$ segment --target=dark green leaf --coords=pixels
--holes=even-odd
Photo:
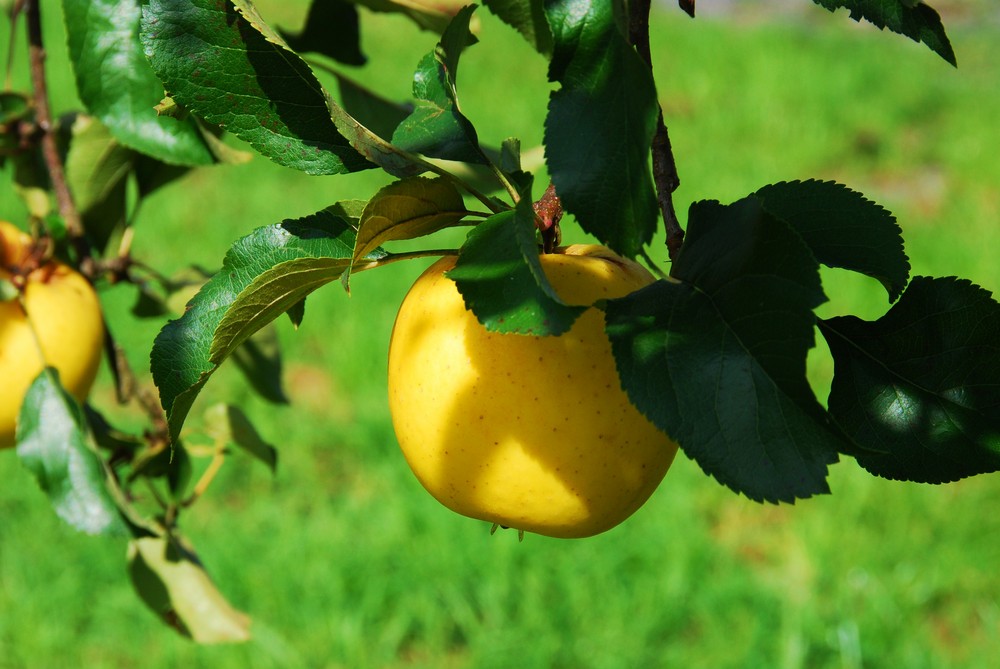
[[[79,403],[61,387],[56,369],[49,367],[42,371],[29,388],[22,405],[17,422],[17,453],[23,463],[34,475],[43,491],[48,495],[57,515],[73,527],[89,534],[124,534],[126,528],[115,502],[107,487],[107,473],[99,457],[88,441],[85,417]]]
[[[409,162],[356,122],[331,101],[307,65],[262,20],[246,2],[151,0],[143,8],[142,37],[147,57],[173,97],[206,120],[223,127],[252,145],[257,151],[280,164],[311,174],[336,174],[367,169],[383,163],[403,171]]]
[[[948,482],[976,474],[1000,470],[1000,307],[989,292],[964,279],[915,277],[896,305],[878,321],[864,321],[852,316],[838,317],[819,323],[835,359],[835,374],[829,400],[830,413],[857,443],[882,452],[857,457],[866,470],[886,478],[936,483]]]
[[[272,472],[276,471],[278,454],[276,449],[262,439],[246,415],[237,407],[225,404],[218,404],[209,408],[205,413],[205,424],[207,432],[214,438],[223,443],[230,443],[242,449],[268,466]]]
[[[455,282],[467,306],[489,331],[533,335],[559,335],[569,330],[575,320],[587,307],[565,305],[550,284],[541,266],[535,232],[535,216],[528,197],[523,197],[516,209],[496,214],[474,228],[469,234],[454,268],[447,273]]]
[[[864,19],[881,29],[888,29],[925,44],[932,50],[952,65],[957,65],[955,55],[938,13],[928,5],[910,0],[812,0],[816,3],[832,12],[841,7],[846,8],[850,11],[850,18],[856,21]]]
[[[122,451],[128,453],[132,453],[143,447],[144,443],[142,439],[120,431],[110,424],[105,417],[89,405],[85,405],[83,409],[89,429],[98,448],[114,452]]]
[[[134,587],[143,601],[170,626],[182,634],[199,643],[241,642],[249,640],[249,618],[230,604],[215,587],[191,546],[177,534],[165,537],[151,536],[131,540],[128,551],[128,571]]]
[[[420,177],[414,177],[387,185],[381,189],[367,204],[360,219],[354,256],[356,261],[386,242],[417,238],[457,224],[462,220],[467,213],[462,196],[450,181],[442,177],[431,179]]]
[[[305,314],[305,305],[306,301],[304,297],[301,301],[291,307],[286,313],[295,328],[300,327]]]
[[[0,91],[0,125],[3,125],[22,120],[29,121],[33,119],[33,106],[28,96],[21,93],[10,91]]]
[[[70,54],[74,67],[79,95],[89,112],[99,118],[121,144],[171,164],[206,165],[215,161],[194,121],[158,116],[154,108],[163,96],[163,86],[144,56],[139,37],[140,0],[63,0]]]
[[[584,230],[623,255],[634,258],[652,238],[657,226],[658,209],[649,166],[650,149],[658,113],[658,104],[651,72],[620,32],[614,14],[615,3],[598,0],[556,0],[545,4],[554,39],[554,51],[549,74],[550,80],[561,83],[561,89],[552,93],[545,128],[546,161],[553,182],[566,210],[574,214]]]
[[[552,52],[552,33],[546,20],[544,6],[544,0],[485,0],[484,3],[488,9],[503,21],[520,32],[527,42],[540,53],[547,55]]]
[[[288,403],[288,398],[284,391],[282,381],[282,363],[280,347],[276,330],[272,324],[255,333],[233,352],[233,361],[250,383],[255,392],[268,401],[276,403]],[[302,322],[300,317],[296,323],[298,315],[294,307],[288,311],[296,327]],[[304,300],[297,305],[304,310]]]
[[[837,183],[810,180],[803,182],[784,182],[763,187],[755,193],[769,213],[794,227],[802,236],[819,262],[828,266],[851,270],[873,277],[881,282],[889,294],[889,301],[895,301],[905,287],[909,277],[910,264],[904,250],[901,231],[893,215],[878,204],[867,199],[861,194]]]
[[[359,19],[356,7],[345,0],[313,0],[310,5],[305,26],[300,33],[294,34],[284,31],[279,32],[292,49],[298,52],[313,52],[321,54],[345,64],[359,66],[365,64],[366,59],[361,50]]]
[[[201,389],[218,366],[251,335],[281,314],[293,308],[311,291],[339,277],[350,266],[356,235],[351,223],[331,208],[305,218],[261,228],[236,242],[227,254],[222,269],[193,297],[183,317],[167,324],[156,338],[151,355],[153,379],[159,389],[161,402],[167,413],[171,437],[176,439],[186,416]],[[376,250],[369,258],[374,259],[383,252]]]
[[[478,143],[476,131],[469,120],[459,110],[456,87],[457,73],[460,56],[470,37],[469,22],[475,7],[466,7],[458,13],[445,32],[435,50],[422,59],[414,76],[413,95],[417,102],[414,112],[396,128],[392,140],[394,144],[408,151],[442,159],[478,163],[486,162]]]
[[[815,307],[824,301],[817,263],[799,235],[762,209],[758,200],[752,197],[728,206],[708,201],[692,204],[686,240],[672,270],[676,281],[660,281],[625,298],[610,301],[606,312],[607,326],[622,382],[633,403],[706,471],[727,486],[755,500],[791,501],[827,491],[827,468],[849,445],[841,439],[811,391],[805,376],[806,354],[814,344]]]

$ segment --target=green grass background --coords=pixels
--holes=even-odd
[[[499,532],[444,510],[420,488],[398,453],[385,405],[385,358],[392,319],[406,288],[426,264],[417,261],[358,275],[349,296],[333,285],[312,296],[300,331],[279,322],[291,407],[271,406],[255,398],[231,369],[218,373],[194,411],[224,400],[244,406],[281,455],[276,476],[246,458],[233,457],[207,495],[182,522],[224,594],[254,618],[252,642],[237,646],[199,647],[173,634],[138,602],[125,576],[123,543],[75,534],[60,523],[12,452],[0,456],[0,669],[77,667],[612,668],[663,667],[888,668],[993,667],[1000,653],[999,480],[989,475],[938,488],[871,478],[848,459],[831,468],[832,495],[779,507],[754,504],[722,488],[682,456],[648,504],[624,525],[591,540],[563,541]],[[682,218],[689,202],[707,197],[730,202],[771,181],[810,177],[840,180],[888,207],[901,221],[915,274],[965,276],[992,290],[1000,289],[1000,167],[998,23],[987,10],[956,15],[950,32],[961,64],[956,71],[921,46],[805,4],[798,12],[763,17],[750,13],[691,21],[671,6],[655,14],[653,46],[658,81],[682,180],[676,199]],[[255,158],[250,165],[205,169],[158,193],[139,215],[135,255],[169,272],[193,262],[216,268],[230,242],[254,227],[311,213],[339,199],[367,197],[387,179],[374,173],[328,178],[307,177]],[[544,61],[484,11],[480,43],[464,57],[459,81],[463,106],[489,144],[515,134],[529,147],[539,144],[548,90]],[[435,39],[394,18],[365,16],[364,45],[372,60],[363,78],[399,100],[408,96],[410,70]],[[850,312],[875,318],[888,307],[883,290],[873,282],[830,271],[823,315]],[[60,111],[76,106],[54,3],[46,10],[54,103]],[[142,371],[158,322],[116,332]],[[265,17],[290,28],[301,22],[301,3],[258,2]],[[128,311],[133,294],[124,286],[103,294],[111,319]],[[820,349],[809,366],[818,391],[828,386],[831,364]],[[0,217],[24,221],[4,174]],[[104,408],[112,403],[106,380],[93,399]],[[567,241],[584,240],[570,225]]]

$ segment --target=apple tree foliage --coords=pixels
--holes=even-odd
[[[469,26],[475,11],[491,11],[547,59],[552,84],[544,131],[545,166],[564,209],[588,235],[625,256],[645,258],[663,223],[671,246],[669,274],[643,290],[601,305],[624,389],[637,407],[718,482],[756,501],[789,502],[828,492],[827,469],[844,455],[876,476],[938,484],[1000,469],[1000,308],[989,292],[962,278],[911,276],[900,228],[890,212],[843,184],[807,179],[764,185],[736,202],[694,201],[680,232],[670,197],[676,178],[648,55],[648,2],[605,0],[495,0],[449,12],[391,0],[312,0],[301,33],[275,30],[248,0],[62,0],[68,43],[83,111],[58,122],[59,164],[42,159],[38,93],[0,93],[0,160],[11,162],[15,185],[59,251],[97,281],[129,281],[137,287],[136,315],[169,315],[172,296],[199,285],[180,316],[166,323],[150,348],[156,399],[131,390],[120,356],[109,356],[122,395],[147,409],[151,426],[143,436],[120,432],[94,407],[76,405],[50,369],[36,379],[21,410],[18,453],[64,520],[82,531],[128,537],[129,575],[143,600],[178,631],[205,642],[246,639],[248,620],[217,592],[175,520],[208,483],[193,479],[184,426],[201,390],[221,364],[231,359],[269,400],[284,401],[269,323],[286,314],[299,325],[309,293],[331,282],[347,287],[353,274],[424,254],[393,251],[393,244],[459,225],[470,228],[451,275],[470,308],[487,328],[500,332],[555,336],[569,329],[581,309],[563,304],[540,269],[538,199],[544,189],[521,164],[519,140],[484,147],[459,102],[461,58],[466,49],[485,49]],[[244,158],[222,134],[226,132],[280,166],[319,176],[381,168],[395,179],[390,185],[295,220],[274,221],[235,240],[215,274],[167,278],[131,262],[111,245],[127,227],[135,202],[189,170]],[[344,74],[367,61],[359,40],[359,23],[368,11],[403,13],[428,37],[428,52],[415,66],[411,101],[391,102]],[[817,5],[914,39],[953,65],[957,62],[937,11],[916,0],[814,0]],[[814,310],[826,301],[820,265],[864,274],[884,287],[890,308],[874,322],[847,315],[821,319]],[[237,408],[220,404],[204,412],[217,459],[234,443],[273,469],[277,455]],[[820,335],[831,349],[836,371],[827,403],[820,403],[806,379],[806,357]],[[80,224],[51,208],[47,190],[69,189]],[[154,510],[141,508],[131,490],[147,478],[160,490]],[[25,14],[29,35],[40,11],[36,2],[15,2],[10,18]],[[327,91],[314,72],[319,56],[335,74],[339,91]],[[450,170],[443,161],[466,163],[479,175],[474,184]],[[679,0],[680,7],[694,17],[695,0]]]

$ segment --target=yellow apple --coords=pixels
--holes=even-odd
[[[27,389],[46,364],[58,369],[62,385],[79,401],[84,401],[97,373],[103,346],[103,323],[99,301],[90,284],[69,266],[56,261],[49,261],[34,269],[27,268],[31,238],[12,224],[0,220],[0,279],[23,284],[21,298],[0,302],[0,437],[0,449],[14,446],[16,420]]]
[[[397,439],[407,462],[423,486],[444,505],[460,514],[508,527],[554,537],[586,537],[611,529],[637,510],[659,484],[677,452],[677,445],[639,413],[622,390],[604,325],[603,311],[588,308],[565,335],[545,337],[489,333],[466,307],[453,281],[444,274],[454,266],[454,256],[437,261],[417,280],[402,303],[391,337],[388,367],[389,403]],[[543,270],[560,297],[568,304],[590,306],[598,300],[621,297],[655,280],[644,267],[598,245],[576,245],[539,256]]]

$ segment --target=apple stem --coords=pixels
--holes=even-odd
[[[544,253],[552,253],[559,244],[561,239],[559,224],[563,214],[561,202],[555,190],[554,184],[550,183],[543,195],[533,206],[536,214],[536,224],[542,239],[542,249]]]
[[[659,106],[655,132],[651,144],[654,183],[667,234],[666,243],[670,260],[674,261],[683,243],[684,233],[676,214],[672,197],[680,182],[667,128],[665,124],[662,106]],[[629,5],[629,39],[644,62],[652,69],[649,36],[649,16],[651,0],[633,0]],[[694,16],[694,0],[679,0],[680,5],[690,16]]]

